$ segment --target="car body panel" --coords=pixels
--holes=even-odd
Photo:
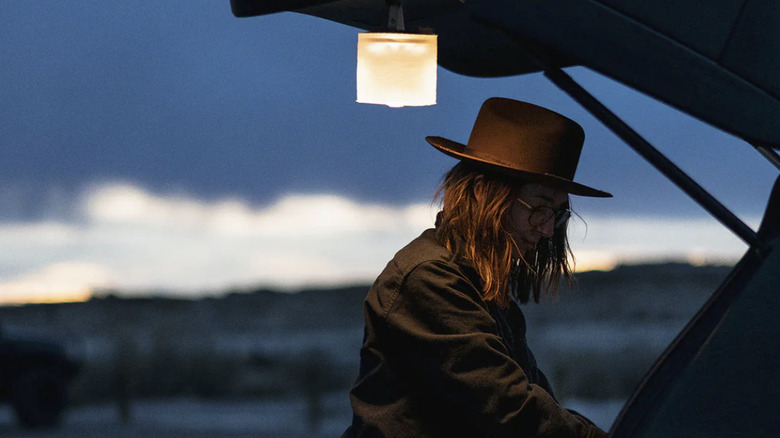
[[[661,357],[638,390],[624,408],[614,425],[612,436],[619,437],[759,437],[780,435],[780,418],[775,412],[780,403],[780,347],[780,249],[780,179],[777,180],[760,231],[767,244],[768,252],[761,255],[750,249],[724,282]]]
[[[433,32],[439,35],[439,65],[456,73],[483,77],[516,75],[542,70],[538,63],[518,42],[535,44],[548,60],[555,66],[584,65],[750,142],[777,148],[780,142],[780,61],[780,8],[775,0],[720,0],[703,3],[695,0],[668,1],[593,0],[405,0],[403,4],[406,29],[412,32]],[[384,1],[377,0],[231,0],[234,15],[243,17],[285,11],[295,11],[368,30],[379,30],[386,26],[388,12]]]

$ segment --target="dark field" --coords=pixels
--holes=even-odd
[[[0,407],[0,435],[12,437],[63,436],[101,436],[124,437],[148,436],[239,437],[338,436],[351,419],[347,391],[357,372],[359,347],[362,335],[362,300],[369,286],[307,291],[291,294],[260,291],[230,293],[220,298],[181,300],[158,298],[122,299],[109,295],[83,303],[25,306],[0,308],[0,321],[7,336],[41,337],[60,340],[84,365],[70,389],[70,407],[59,430],[30,432],[17,426],[10,405]],[[577,291],[563,290],[557,299],[525,307],[529,328],[529,342],[563,404],[587,414],[606,429],[653,362],[731,270],[726,267],[696,267],[680,264],[622,267],[610,272],[581,273]]]

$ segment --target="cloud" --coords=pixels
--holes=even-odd
[[[726,264],[733,263],[747,251],[747,245],[715,219],[711,217],[673,219],[669,218],[644,216],[632,217],[595,217],[587,218],[587,226],[580,220],[574,220],[570,228],[570,242],[578,262],[578,269],[608,269],[622,263],[627,264],[651,261],[682,260],[695,264]],[[760,219],[753,217],[747,221],[755,230],[758,226]]]
[[[230,287],[243,288],[265,285],[286,288],[369,281],[378,273],[395,251],[433,223],[435,209],[426,203],[401,206],[362,204],[334,195],[290,195],[267,206],[256,207],[238,198],[209,202],[181,196],[156,195],[130,184],[105,184],[86,191],[80,199],[80,221],[12,222],[0,223],[0,246],[6,249],[0,257],[0,297],[0,301],[19,300],[19,296],[39,296],[47,291],[111,289],[126,293],[148,293],[201,294],[221,292]],[[55,287],[56,278],[62,278],[61,284]]]
[[[240,199],[205,201],[189,197],[155,194],[130,184],[102,184],[82,193],[78,202],[78,219],[51,219],[45,222],[0,222],[0,302],[39,301],[49,296],[83,296],[86,291],[114,289],[120,293],[160,293],[198,295],[223,292],[228,289],[264,286],[290,288],[372,281],[396,251],[433,223],[437,207],[426,203],[397,206],[359,203],[333,194],[299,194],[286,196],[269,205],[256,206]],[[672,220],[648,217],[595,217],[588,218],[588,225],[576,220],[571,226],[571,242],[581,271],[595,268],[608,269],[621,262],[686,258],[697,263],[735,261],[747,247],[713,219]]]
[[[380,233],[395,232],[420,225],[422,221],[429,222],[432,214],[428,206],[416,204],[400,208],[376,205],[361,205],[337,195],[290,195],[265,208],[254,208],[242,200],[230,199],[209,203],[187,198],[153,195],[131,184],[101,186],[91,191],[85,199],[84,208],[86,218],[93,224],[106,224],[138,228],[175,229],[185,228],[219,236],[234,237],[298,238],[324,236],[332,237],[366,233]]]

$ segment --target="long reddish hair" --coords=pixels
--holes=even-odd
[[[532,295],[535,302],[539,302],[542,293],[556,294],[561,277],[571,282],[573,278],[569,259],[573,260],[566,233],[566,225],[556,228],[551,239],[545,239],[538,244],[531,260],[512,261],[517,245],[508,227],[511,207],[519,186],[484,173],[466,161],[455,165],[445,176],[435,196],[442,201],[442,209],[437,221],[436,234],[438,241],[450,251],[471,261],[483,282],[483,300],[495,301],[501,306],[506,306],[513,295],[525,304]]]

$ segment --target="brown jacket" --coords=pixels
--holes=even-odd
[[[599,437],[605,434],[585,418],[559,406],[550,393],[546,379],[538,370],[525,341],[525,326],[518,306],[503,312],[481,300],[479,276],[465,260],[456,258],[436,241],[433,229],[427,231],[397,253],[370,289],[364,305],[365,329],[359,376],[350,393],[354,415],[353,423],[344,436],[353,437]]]

